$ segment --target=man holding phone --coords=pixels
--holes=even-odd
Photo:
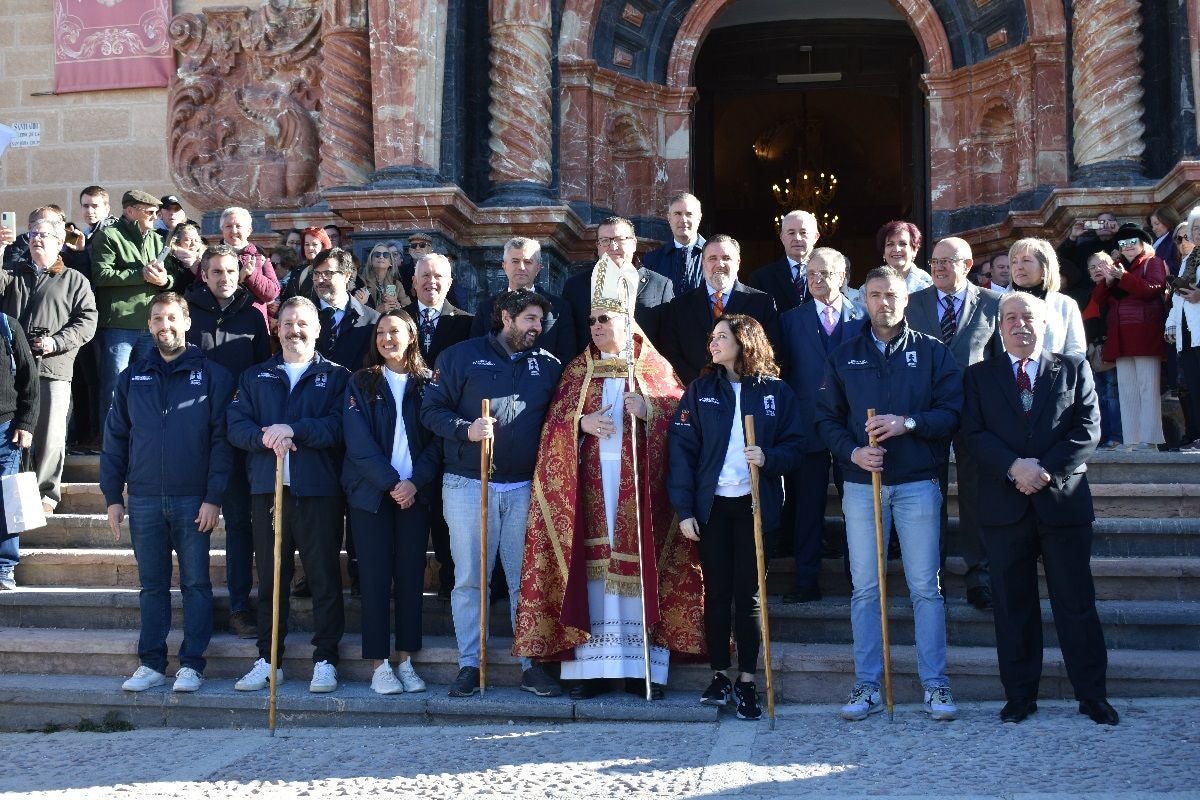
[[[1094,219],[1082,218],[1075,220],[1067,239],[1058,247],[1057,252],[1060,261],[1067,261],[1080,270],[1086,270],[1088,258],[1093,254],[1100,251],[1110,252],[1117,247],[1115,236],[1120,225],[1115,215],[1111,212],[1101,212]]]

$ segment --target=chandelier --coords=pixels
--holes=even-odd
[[[795,148],[794,171],[782,180],[771,185],[773,200],[785,214],[793,210],[805,210],[815,215],[822,236],[829,236],[836,232],[840,219],[830,208],[837,195],[839,186],[838,176],[831,170],[824,169],[820,161],[819,122],[814,121],[811,126],[818,129],[816,146],[809,140],[813,131],[810,125],[807,94],[802,94],[800,100],[800,113],[796,117],[781,121],[760,136],[754,145],[755,156],[761,161],[767,162],[781,158],[780,150],[787,147],[784,143],[785,137],[792,139],[790,143]],[[776,218],[776,227],[780,227],[782,216]]]
[[[819,213],[814,212],[817,222],[819,232],[822,237],[828,237],[837,232],[840,224],[840,215],[828,211],[823,211]],[[785,215],[781,214],[774,218],[775,227],[777,234],[782,228],[782,222]]]
[[[838,179],[833,172],[805,170],[802,165],[795,178],[786,178],[781,186],[778,182],[772,185],[771,190],[776,203],[782,208],[788,211],[798,209],[811,211],[816,217],[823,236],[830,236],[836,231],[839,220],[838,216],[827,209],[836,196],[838,188]]]

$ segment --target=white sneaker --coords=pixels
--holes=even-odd
[[[852,721],[858,721],[866,719],[870,714],[877,713],[883,710],[883,706],[879,689],[869,684],[860,683],[855,685],[846,703],[840,711],[842,718]]]
[[[326,661],[322,661],[314,664],[313,675],[309,688],[310,692],[317,693],[325,693],[334,691],[338,687],[336,667]]]
[[[260,657],[254,664],[251,670],[236,683],[234,689],[240,691],[255,691],[267,688],[270,676],[270,663]],[[277,683],[282,683],[284,678],[282,668],[278,668],[276,675]]]
[[[126,691],[139,692],[166,684],[166,675],[143,665],[138,667],[134,674],[122,684],[122,689]]]
[[[404,692],[413,693],[427,691],[426,683],[417,675],[411,661],[411,657],[398,665],[396,671],[399,679],[403,687]]]
[[[924,692],[924,709],[935,720],[942,720],[947,721],[956,719],[957,709],[953,696],[949,687],[934,687]]]
[[[203,682],[203,677],[199,672],[192,668],[186,667],[182,667],[177,671],[175,681],[173,687],[173,692],[194,692],[198,690]]]
[[[386,695],[402,693],[404,688],[391,668],[390,662],[386,661],[374,671],[370,687],[377,694]]]

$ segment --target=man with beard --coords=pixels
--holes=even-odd
[[[828,358],[824,381],[817,395],[816,427],[845,476],[843,503],[852,580],[851,615],[856,682],[840,714],[847,720],[862,720],[881,710],[882,644],[872,473],[882,473],[882,527],[887,532],[894,519],[902,549],[904,573],[912,601],[919,676],[924,689],[924,710],[937,720],[953,720],[957,711],[946,674],[946,636],[944,603],[939,586],[941,493],[937,478],[948,456],[949,442],[958,424],[962,403],[962,377],[951,352],[940,340],[913,330],[904,322],[908,296],[904,275],[887,265],[869,271],[863,289],[870,324],[859,335],[835,348]],[[877,414],[868,420],[867,409],[875,409]]]
[[[667,363],[632,321],[632,302],[639,273],[604,259],[592,271],[590,345],[567,366],[543,425],[527,529],[514,652],[521,656],[562,661],[562,678],[578,681],[571,691],[572,699],[587,699],[609,691],[611,679],[625,679],[622,688],[640,696],[645,693],[641,601],[645,603],[653,700],[663,697],[671,651],[696,657],[705,647],[693,615],[702,605],[702,584],[695,545],[680,537],[666,489],[667,430],[683,389]],[[640,472],[636,486],[633,480],[635,450]],[[636,418],[636,443],[631,433],[631,416]]]
[[[313,613],[313,673],[310,692],[331,692],[337,688],[338,646],[345,628],[340,567],[340,549],[344,501],[339,479],[343,453],[342,403],[350,372],[316,353],[315,342],[320,333],[317,309],[307,298],[293,297],[281,304],[279,315],[280,354],[245,371],[240,378],[238,392],[228,412],[230,443],[248,452],[253,539],[261,602],[270,603],[274,590],[280,594],[279,655],[283,654],[287,630],[290,582],[297,548],[311,590]],[[257,644],[260,657],[234,688],[242,692],[265,689],[270,675],[272,623],[269,615],[259,614]],[[274,534],[272,518],[277,457],[283,459],[282,557],[279,587],[274,586]]]
[[[535,443],[563,368],[558,359],[537,345],[544,317],[551,309],[549,300],[524,289],[501,293],[494,302],[493,333],[454,345],[442,352],[422,403],[421,422],[442,439],[444,448],[443,509],[449,530],[456,577],[451,602],[460,669],[448,692],[451,697],[469,696],[479,689],[480,580],[490,582],[498,556],[508,577],[521,575],[532,482],[538,454]],[[488,547],[486,576],[480,576],[481,443],[492,438],[493,459],[488,498]],[[541,666],[522,656],[522,689],[543,697],[561,694],[561,689]],[[515,630],[520,586],[510,579],[509,595],[511,623]],[[481,416],[482,400],[490,400],[490,416]]]
[[[192,284],[187,294],[192,320],[187,336],[188,342],[201,348],[208,358],[226,368],[236,380],[249,367],[270,357],[271,351],[269,335],[261,314],[254,308],[252,295],[238,283],[240,270],[236,250],[223,243],[209,247],[202,257],[199,282]],[[245,452],[234,447],[230,474],[223,502],[226,543],[226,579],[230,601],[229,631],[240,638],[256,638],[257,627],[249,597],[252,586],[253,540],[250,516],[250,493]]]
[[[109,527],[117,541],[126,508],[123,492],[127,487],[130,537],[139,571],[141,623],[138,651],[140,666],[121,688],[136,693],[165,683],[167,663],[166,639],[171,625],[172,550],[178,559],[185,625],[173,691],[193,692],[200,688],[212,626],[212,589],[209,574],[209,537],[218,522],[231,459],[225,416],[234,382],[227,370],[207,359],[202,350],[185,342],[190,323],[187,301],[172,291],[157,295],[150,303],[149,328],[157,349],[121,372],[106,426],[99,484],[106,500]]]

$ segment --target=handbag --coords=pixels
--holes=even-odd
[[[0,477],[4,510],[8,534],[15,534],[42,527],[48,523],[42,505],[38,481],[35,472],[27,470],[29,457],[27,449],[22,456],[22,471],[15,474]]]

